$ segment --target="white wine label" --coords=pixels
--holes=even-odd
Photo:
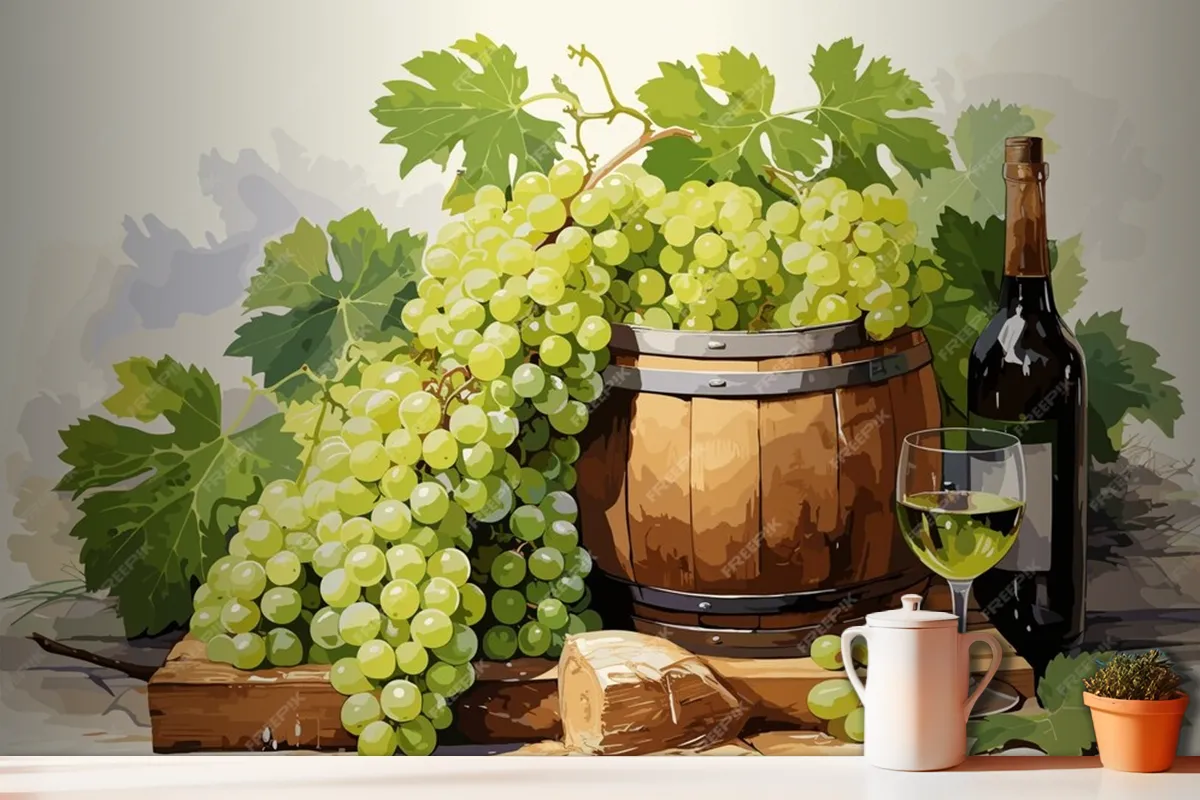
[[[1020,439],[1024,465],[1025,510],[1015,543],[996,567],[1015,572],[1045,572],[1051,567],[1054,472],[1053,443],[1057,432],[1057,423],[1050,420],[1028,420],[1017,422],[997,421],[972,413],[968,419],[971,426],[1010,433]],[[1013,492],[1013,471],[999,464],[990,464],[980,459],[972,460],[970,468],[973,488],[1010,497]]]
[[[1053,487],[1053,444],[1029,444],[1025,443],[1022,447],[1025,465],[1026,505],[1016,542],[999,564],[998,568],[1015,572],[1048,571],[1051,565],[1051,550]]]

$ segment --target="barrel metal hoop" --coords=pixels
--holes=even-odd
[[[613,324],[610,346],[619,351],[643,354],[696,358],[714,358],[725,359],[791,357],[851,349],[877,344],[869,339],[861,322],[852,322],[802,329],[753,332],[730,332],[726,331],[696,332],[665,330],[622,324]]]
[[[902,588],[917,583],[922,578],[920,569],[911,571],[890,573],[870,581],[836,588],[794,593],[759,595],[710,595],[657,588],[629,582],[610,576],[627,585],[634,602],[660,610],[718,615],[768,615],[786,613],[819,613],[891,591],[897,586]]]
[[[843,364],[802,369],[765,372],[719,372],[671,370],[612,365],[605,369],[603,376],[606,389],[617,389],[689,397],[744,397],[787,396],[819,392],[881,382],[914,371],[932,362],[932,355],[927,342],[916,347],[894,354]]]

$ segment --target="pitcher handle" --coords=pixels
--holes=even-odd
[[[991,661],[987,672],[978,683],[974,691],[967,699],[964,705],[964,720],[969,720],[972,709],[998,670],[1003,657],[1002,649],[996,637],[988,633],[963,633],[959,644],[963,651],[968,670],[970,662],[970,645],[977,641],[985,642],[989,646],[991,653]]]
[[[843,665],[846,671],[848,679],[864,707],[866,706],[865,688],[858,675],[852,659],[852,644],[854,639],[860,637],[867,641],[869,646],[868,628],[864,626],[854,626],[846,629],[841,636],[841,650],[843,661]]]

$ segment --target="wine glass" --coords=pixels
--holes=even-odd
[[[896,500],[903,539],[925,565],[949,582],[960,633],[966,631],[967,597],[974,579],[997,564],[1014,545],[1025,507],[1025,465],[1019,440],[1011,434],[979,428],[941,428],[914,432],[904,438],[898,465]]]

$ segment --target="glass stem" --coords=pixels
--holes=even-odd
[[[967,633],[967,610],[968,596],[972,584],[972,580],[948,580],[953,600],[953,612],[958,618],[958,627],[959,633]]]

